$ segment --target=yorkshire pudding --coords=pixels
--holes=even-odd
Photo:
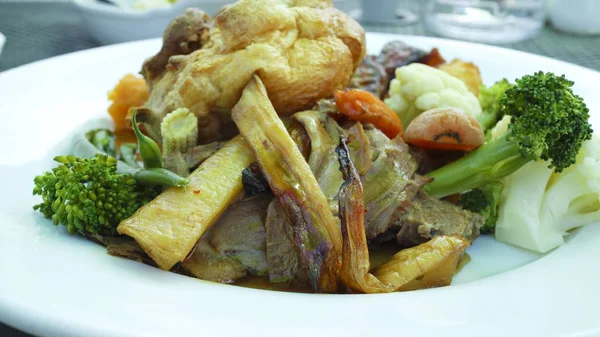
[[[318,99],[331,97],[334,90],[347,86],[353,72],[363,59],[365,52],[364,30],[357,22],[342,12],[333,8],[330,0],[242,0],[222,10],[211,20],[202,11],[190,10],[173,22],[165,31],[162,51],[145,62],[142,72],[149,86],[149,99],[141,110],[140,119],[145,122],[146,130],[155,138],[160,140],[160,122],[165,115],[178,108],[187,108],[199,118],[199,144],[228,137],[226,129],[232,125],[230,111],[239,99],[243,89],[255,72],[260,77],[276,110],[281,116],[311,107]]]

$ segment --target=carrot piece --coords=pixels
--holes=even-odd
[[[366,91],[355,89],[342,91],[338,90],[334,94],[337,108],[342,114],[354,121],[364,123],[370,123],[380,130],[391,139],[395,138],[399,134],[403,133],[402,123],[396,113],[392,110],[381,100],[372,94]]]
[[[452,108],[437,108],[423,112],[412,121],[408,126],[404,135],[404,142],[426,149],[430,149],[446,151],[470,151],[481,146],[485,140],[484,134],[480,125],[477,120],[460,109]]]
[[[108,99],[112,101],[111,106],[107,109],[114,122],[115,126],[115,132],[126,130],[131,128],[131,123],[128,119],[128,112],[130,108],[138,107],[145,103],[148,98],[148,89],[145,80],[132,74],[126,74],[108,94]]]

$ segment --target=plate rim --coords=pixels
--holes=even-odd
[[[49,316],[47,311],[36,310],[35,306],[24,306],[4,295],[0,291],[0,313],[4,313],[0,318],[6,324],[31,333],[37,333],[48,328],[47,324],[39,323],[39,318]],[[464,45],[489,48],[517,54],[530,58],[543,59],[548,62],[559,63],[586,72],[593,72],[600,79],[600,72],[581,66],[560,60],[517,50],[483,44],[432,37],[399,34],[379,33],[367,33],[367,37],[372,36],[378,36],[383,39],[421,40],[432,45],[448,43],[459,46]],[[18,72],[22,69],[34,66],[42,66],[47,63],[54,62],[59,59],[83,57],[87,54],[97,53],[99,49],[105,50],[110,49],[132,48],[139,44],[156,43],[159,39],[150,39],[140,41],[130,42],[88,49],[58,56],[34,62],[4,71],[0,75],[0,84],[7,75]],[[80,332],[85,332],[85,328],[92,325],[88,324],[79,325],[67,320],[60,324],[53,324],[55,334],[62,335],[76,335]],[[456,289],[475,286],[477,288],[490,282],[505,279],[507,274],[514,272],[521,274],[530,265],[525,265],[510,272],[488,277],[483,279],[451,287]],[[286,297],[305,298],[312,298],[319,296],[341,298],[352,298],[356,296],[383,297],[391,297],[398,296],[398,294],[372,295],[325,295],[303,294],[286,294]],[[95,335],[109,334],[118,336],[121,332],[108,329],[104,329],[96,324],[96,329]],[[537,261],[547,260],[561,250],[565,250],[563,245],[556,252],[546,255]],[[431,289],[418,292],[422,293],[436,293],[441,289]],[[258,292],[265,295],[266,291],[243,289],[247,293]],[[65,318],[58,315],[49,315],[58,320]],[[600,323],[598,323],[594,331],[600,331]],[[209,286],[232,287],[225,285],[217,285],[212,284]],[[415,297],[415,294],[411,294],[406,297]],[[36,324],[31,324],[33,320],[38,321]],[[35,313],[36,317],[32,317],[31,313]],[[12,317],[6,321],[4,317]],[[9,310],[17,307],[16,311]],[[335,302],[344,302],[336,299]],[[406,296],[407,292],[402,294]],[[202,282],[207,284],[210,282]]]

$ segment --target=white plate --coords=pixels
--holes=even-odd
[[[456,278],[454,286],[421,291],[380,295],[317,295],[270,292],[211,283],[166,272],[131,261],[108,256],[102,247],[75,236],[68,236],[63,227],[56,227],[30,208],[39,200],[31,195],[33,177],[51,166],[50,158],[58,154],[66,136],[84,122],[106,115],[106,93],[126,72],[137,72],[143,60],[158,50],[160,41],[149,40],[74,53],[22,67],[0,74],[0,110],[3,121],[0,125],[0,142],[3,146],[0,158],[0,241],[0,320],[36,335],[69,336],[345,336],[599,336],[600,332],[598,313],[600,274],[600,225],[591,225],[573,234],[565,245],[544,257],[501,244],[488,237],[479,238],[469,250],[472,260]],[[597,91],[600,73],[555,60],[510,50],[462,42],[419,37],[368,34],[368,50],[376,54],[387,40],[398,39],[423,48],[438,47],[446,58],[460,57],[478,63],[487,84],[506,76],[509,80],[540,69],[566,75],[576,82],[575,91],[584,97],[592,113],[592,123],[599,127],[600,98]]]
[[[162,37],[165,27],[175,18],[184,12],[186,8],[193,7],[200,8],[208,14],[212,16],[229,1],[225,0],[179,0],[173,5],[166,7],[153,8],[146,10],[139,10],[125,9],[95,0],[72,0],[78,10],[91,36],[100,43],[105,45],[145,39]],[[134,1],[125,1],[126,4]]]

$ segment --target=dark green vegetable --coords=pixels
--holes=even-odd
[[[478,188],[469,191],[463,194],[462,195],[459,201],[459,205],[465,209],[483,215],[486,220],[481,229],[481,233],[494,233],[495,227],[498,217],[498,207],[502,191],[504,187],[503,183],[500,181],[495,181]]]
[[[130,174],[138,183],[149,185],[161,185],[164,187],[169,187],[174,186],[179,187],[183,187],[187,185],[188,179],[168,170],[161,168],[143,168],[138,166],[136,160],[135,164],[126,162],[123,157],[117,163],[117,173]],[[82,158],[87,158],[95,156],[97,154],[107,154],[95,147],[91,140],[96,138],[96,134],[103,130],[94,130],[85,135],[78,135],[74,142],[72,153],[76,156]],[[112,133],[100,133],[108,137],[112,137]],[[131,162],[134,158],[128,158],[127,161]],[[131,157],[131,154],[126,155]]]
[[[54,158],[59,166],[39,176],[35,177],[33,194],[42,196],[43,202],[32,207],[53,220],[54,225],[63,224],[71,234],[77,231],[90,234],[117,235],[116,229],[121,220],[130,216],[140,207],[150,201],[158,194],[156,190],[148,186],[137,184],[131,175],[117,173],[117,160],[113,157],[103,154],[97,154],[90,158],[80,158],[73,156],[59,156]]]
[[[581,97],[574,94],[571,89],[573,83],[562,76],[557,76],[551,73],[538,72],[516,80],[516,85],[508,89],[500,101],[501,108],[500,113],[511,116],[511,121],[506,132],[495,139],[490,140],[482,146],[461,158],[428,174],[434,181],[424,187],[425,191],[434,196],[441,197],[470,190],[507,176],[531,161],[540,159],[549,161],[549,167],[560,172],[574,163],[583,142],[591,138],[592,128],[588,121],[589,111]]]
[[[503,114],[512,115],[508,139],[519,144],[519,151],[523,157],[538,157],[544,160],[550,161],[550,168],[554,168],[556,172],[560,172],[576,162],[576,158],[583,142],[590,139],[593,131],[588,121],[589,117],[589,110],[581,97],[574,94],[571,88],[574,83],[563,76],[557,76],[551,73],[539,72],[533,75],[526,76],[519,80],[515,86],[507,90],[501,101]]]
[[[134,132],[138,141],[138,147],[140,154],[142,158],[144,168],[148,169],[157,168],[162,168],[162,157],[160,149],[155,141],[149,137],[143,134],[139,129],[136,118],[137,113],[137,109],[135,109],[132,114],[132,123]]]

